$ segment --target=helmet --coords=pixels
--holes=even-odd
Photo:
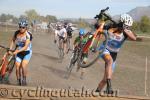
[[[28,25],[28,21],[25,19],[21,19],[18,24],[20,28],[21,27],[27,27]]]
[[[62,24],[61,23],[57,23],[57,25],[56,25],[58,30],[60,30],[62,28]]]
[[[72,23],[68,23],[68,26],[71,27],[72,25]]]
[[[64,28],[67,28],[68,24],[67,22],[64,22]]]
[[[83,36],[85,34],[85,30],[84,29],[80,29],[79,32],[79,36]]]
[[[120,21],[124,23],[124,24],[128,26],[132,26],[133,22],[133,18],[128,14],[122,14],[120,17]]]

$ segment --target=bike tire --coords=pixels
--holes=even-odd
[[[59,47],[59,45],[62,45],[63,41],[61,39],[60,42],[58,46],[59,51],[58,49],[59,60],[60,59],[62,61],[64,57],[64,49]]]
[[[10,74],[11,74],[14,68],[15,64],[15,57],[14,56],[10,56],[9,58],[7,67],[6,72],[4,76],[4,81],[8,83]]]
[[[1,63],[0,67],[1,66],[0,74],[3,78],[6,72],[7,67],[6,69],[6,67],[8,63],[7,57],[3,58],[5,59],[2,59]]]
[[[73,63],[70,62],[68,69],[67,67],[66,79],[68,79],[70,77],[73,67]]]
[[[77,56],[77,52],[76,50],[73,54],[73,56],[70,61],[69,66],[67,68],[66,78],[68,79],[70,76],[73,68],[78,58]]]
[[[90,51],[89,46],[91,45],[89,45],[93,38],[88,40],[86,44],[84,45],[83,46],[81,52],[80,50],[79,58],[77,64],[78,62],[78,66],[80,66],[82,68],[86,68],[92,65],[98,60],[100,55],[103,53],[106,48],[106,47],[108,40],[108,35],[106,32],[102,33],[101,33],[104,37],[105,38],[104,41],[103,41],[97,45],[95,50],[97,50],[96,53],[97,53],[95,57],[91,59],[89,58],[87,59],[91,61],[87,63],[83,63],[82,61],[82,57],[84,50],[84,48],[89,48],[85,50],[88,50],[86,52],[90,53],[88,52]],[[103,43],[103,49],[99,50],[99,48]],[[94,43],[96,40],[95,38]]]

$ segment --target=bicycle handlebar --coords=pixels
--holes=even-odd
[[[104,9],[102,9],[100,13],[103,13],[109,9],[109,7],[108,7]]]
[[[10,48],[0,45],[0,47],[6,49],[8,51],[14,52],[16,50],[11,50]]]
[[[105,13],[105,10],[106,12],[109,8],[110,7],[106,7],[106,8],[101,10],[99,14],[94,17],[96,19],[102,19],[103,15],[104,16],[109,20],[113,22],[115,24],[116,24],[118,23],[113,20],[112,19],[110,16]]]

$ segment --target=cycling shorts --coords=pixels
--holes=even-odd
[[[116,65],[115,67],[116,63],[117,53],[115,52],[110,52],[109,50],[105,49],[104,51],[100,56],[100,58],[108,57],[109,58],[111,56],[113,60],[112,68],[113,72],[114,72]]]
[[[63,43],[66,43],[68,41],[64,38],[66,37],[59,36],[59,41],[62,40],[63,40]]]
[[[16,62],[20,63],[24,60],[30,61],[28,60],[30,60],[32,55],[32,51],[31,50],[29,51],[25,51],[21,52],[16,55]]]

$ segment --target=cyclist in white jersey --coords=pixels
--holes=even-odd
[[[100,56],[105,62],[105,70],[103,78],[100,82],[96,90],[96,92],[100,92],[106,84],[107,84],[107,85],[106,89],[108,94],[112,94],[113,92],[111,84],[112,75],[114,71],[115,67],[116,60],[117,54],[119,51],[122,45],[127,38],[128,38],[135,41],[136,39],[136,37],[134,33],[130,30],[129,29],[130,25],[131,27],[133,23],[133,20],[131,16],[127,14],[122,14],[124,15],[121,15],[119,24],[118,25],[114,27],[115,26],[108,26],[110,25],[103,26],[104,32],[106,32],[108,35],[109,36],[108,41],[106,48],[102,54]],[[99,49],[101,49],[105,46],[101,45]]]
[[[23,19],[19,22],[19,30],[16,31],[14,35],[11,43],[10,48],[11,49],[15,46],[18,48],[12,53],[15,55],[16,61],[15,66],[16,64],[16,74],[18,85],[27,85],[26,79],[27,73],[27,68],[26,68],[29,62],[32,55],[32,46],[31,42],[32,38],[32,34],[27,30],[27,24],[28,26],[27,20]]]
[[[67,39],[67,32],[65,28],[61,25],[59,25],[61,24],[57,25],[57,30],[55,30],[55,38],[54,43],[58,42],[57,41],[57,37],[59,41],[59,47],[64,48],[64,52],[66,55],[67,51],[67,43],[66,45]],[[63,41],[62,45],[60,45],[60,41]]]

